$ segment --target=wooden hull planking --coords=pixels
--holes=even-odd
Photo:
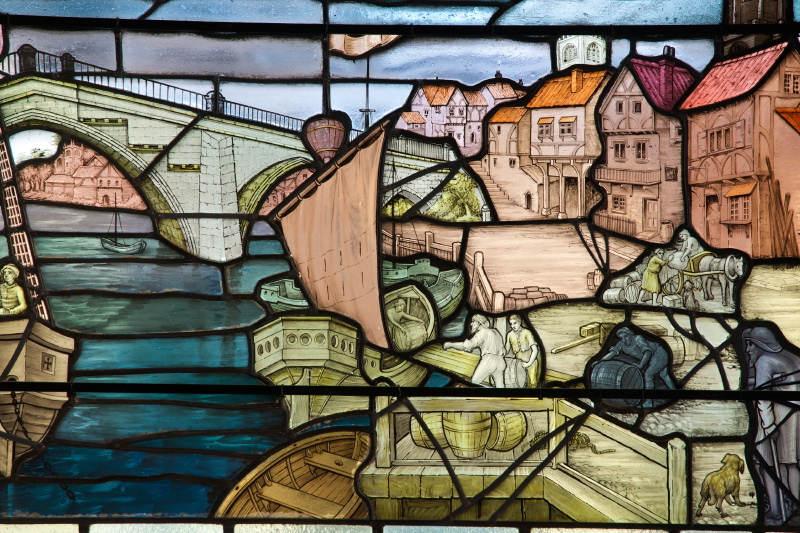
[[[368,509],[355,490],[355,472],[369,454],[370,440],[367,433],[355,431],[334,431],[305,438],[277,451],[245,475],[224,499],[215,513],[215,517],[234,518],[281,518],[368,519]]]

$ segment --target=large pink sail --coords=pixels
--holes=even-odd
[[[338,313],[353,319],[360,324],[368,341],[378,347],[389,348],[384,327],[378,268],[379,264],[377,236],[377,202],[382,148],[385,135],[382,127],[375,130],[316,177],[310,179],[298,196],[292,199],[275,217],[281,224],[285,239],[302,281],[315,306],[319,309]]]

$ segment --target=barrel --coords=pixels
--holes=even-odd
[[[421,418],[430,431],[433,436],[442,448],[448,447],[444,434],[444,429],[442,423],[442,413],[437,412],[435,413],[421,413]],[[418,446],[431,449],[436,448],[416,418],[412,416],[410,423],[410,432],[413,443]]]
[[[683,339],[677,336],[664,336],[662,338],[668,345],[672,354],[672,358],[671,363],[674,365],[679,365],[683,363],[686,357],[686,347]]]
[[[455,455],[460,458],[472,458],[482,456],[487,444],[491,428],[491,413],[485,412],[444,412],[442,416],[445,438]]]
[[[497,412],[492,415],[491,427],[487,444],[488,449],[499,451],[508,451],[520,444],[527,433],[527,420],[523,412],[511,411],[513,412]]]
[[[610,282],[610,288],[625,288],[630,284],[631,280],[628,275],[622,275],[615,278]]]
[[[591,372],[590,383],[591,388],[597,388],[621,390],[632,389],[642,390],[644,387],[644,378],[639,368],[625,361],[615,360],[599,361],[593,368]],[[639,404],[640,399],[629,398],[631,399],[622,399],[604,400],[606,404],[622,407],[631,407]]]
[[[629,284],[625,289],[625,298],[627,302],[631,304],[635,304],[639,301],[639,297],[641,292],[641,282],[637,281]]]
[[[624,288],[612,288],[605,291],[603,295],[603,301],[608,304],[617,304],[626,303],[626,292]]]

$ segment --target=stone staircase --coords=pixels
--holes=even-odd
[[[508,194],[496,183],[482,167],[479,161],[471,161],[470,165],[475,173],[480,177],[484,184],[498,217],[499,221],[514,221],[539,219],[543,218],[537,213],[526,209],[512,201]]]

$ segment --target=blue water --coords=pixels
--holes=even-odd
[[[115,475],[134,476],[148,476],[166,474],[177,474],[218,478],[233,477],[253,461],[246,459],[199,454],[122,450],[54,444],[47,447],[43,457],[58,475],[82,479],[102,478],[108,475],[111,464]],[[43,461],[34,459],[23,464],[19,471],[20,475],[45,476],[50,475]]]
[[[158,438],[138,441],[134,444],[138,447],[147,447],[169,449],[201,450],[224,453],[241,453],[260,454],[271,448],[283,443],[288,439],[285,432],[277,430],[269,434],[258,434],[200,435]]]
[[[146,263],[126,263],[74,263],[46,264],[42,266],[41,270],[45,285],[49,290],[60,291],[93,289],[138,294],[151,294],[173,292],[185,292],[206,295],[222,295],[222,276],[219,269],[211,265],[195,264],[170,264],[162,265]]]
[[[56,324],[65,329],[80,333],[118,335],[210,331],[251,326],[266,316],[264,309],[252,300],[221,301],[171,297],[167,298],[123,298],[81,294],[50,296],[49,301]]]
[[[82,343],[81,353],[75,365],[75,372],[90,370],[122,370],[129,369],[194,368],[198,367],[223,369],[236,367],[247,369],[249,362],[249,344],[245,334],[227,334],[206,336],[125,340],[87,340]]]
[[[262,381],[254,377],[241,374],[161,373],[157,374],[139,374],[94,376],[76,377],[74,381],[78,383],[106,383],[169,384],[217,385],[234,386],[238,385],[255,386],[265,385]],[[89,400],[134,400],[145,399],[149,401],[162,401],[228,404],[244,404],[276,402],[276,396],[263,394],[194,394],[172,393],[153,393],[149,394],[117,392],[110,393],[100,392],[80,392],[77,398]]]
[[[140,480],[118,480],[92,484],[68,484],[68,488],[75,493],[75,501],[71,500],[58,484],[43,483],[17,483],[0,486],[0,513],[17,519],[27,516],[133,515],[153,517],[164,516],[189,516],[202,517],[207,515],[212,503],[218,500],[222,492],[211,485],[170,479]]]
[[[253,256],[266,255],[282,255],[284,251],[282,244],[276,240],[255,240],[250,242],[248,249],[248,253]]]
[[[259,280],[280,273],[288,272],[290,268],[288,262],[282,259],[250,259],[243,262],[233,265],[228,268],[228,290],[234,294],[252,294],[254,291]]]
[[[98,237],[37,236],[33,239],[36,256],[43,259],[63,258],[110,259],[180,259],[185,257],[157,239],[145,238],[146,246],[144,252],[140,254],[119,254],[103,248]]]
[[[242,409],[221,405],[216,408],[201,406],[134,404],[79,404],[68,411],[54,433],[55,438],[72,442],[101,443],[109,443],[114,440],[153,435],[164,432],[189,431],[204,432],[238,430],[256,431],[279,427],[283,420],[283,413],[277,404],[265,404],[263,408]]]

